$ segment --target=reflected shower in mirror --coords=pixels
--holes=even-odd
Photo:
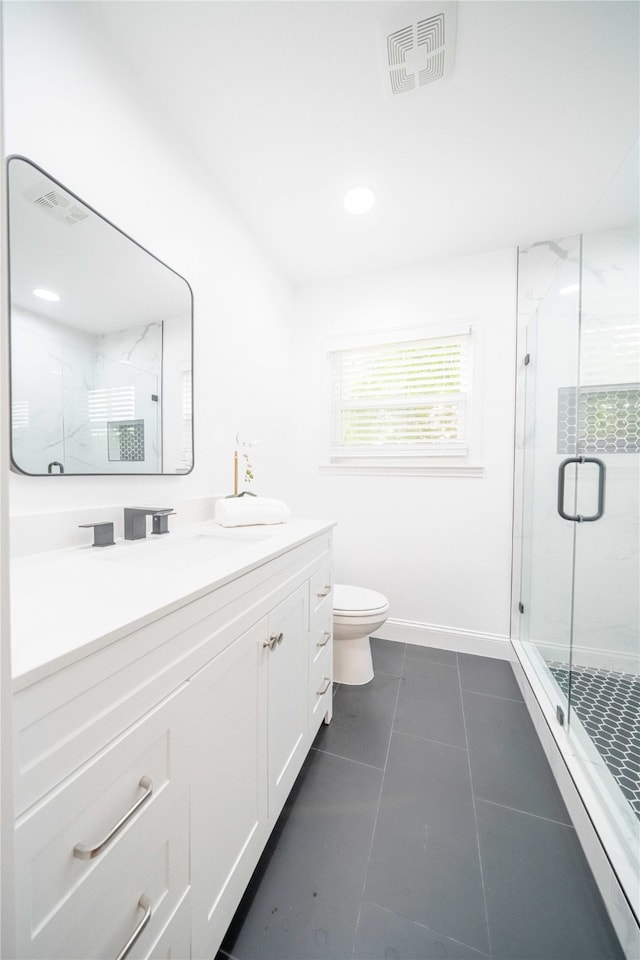
[[[8,160],[12,454],[12,467],[18,472],[36,476],[104,474],[173,474],[190,472],[193,462],[192,394],[192,295],[189,283],[34,164],[18,156]]]

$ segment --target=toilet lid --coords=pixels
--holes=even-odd
[[[382,594],[369,589],[350,585],[334,584],[334,613],[344,617],[372,615],[387,609],[389,605],[387,598]]]

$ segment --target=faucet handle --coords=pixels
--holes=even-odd
[[[124,507],[124,533],[125,539],[130,540],[144,539],[146,535],[146,516],[153,516],[153,533],[168,533],[168,522],[166,518],[174,512],[172,508],[166,508]]]
[[[93,528],[94,532],[94,541],[92,546],[99,547],[103,547],[115,544],[114,535],[114,526],[113,522],[99,521],[101,522],[88,523],[77,525],[81,528]]]
[[[152,529],[151,533],[156,535],[167,534],[170,532],[168,526],[168,516],[175,515],[175,511],[171,508],[155,510],[152,515]]]

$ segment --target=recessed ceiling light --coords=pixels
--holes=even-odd
[[[575,283],[566,286],[559,291],[559,296],[568,296],[578,292],[580,288],[580,284]]]
[[[345,209],[350,213],[358,215],[368,212],[373,206],[375,202],[375,197],[372,191],[366,187],[357,187],[349,190],[346,194],[343,201]]]
[[[60,296],[54,292],[44,289],[34,289],[33,292],[34,295],[44,300],[55,302],[60,301]]]

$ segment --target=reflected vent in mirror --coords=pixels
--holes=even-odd
[[[37,207],[45,211],[56,219],[69,225],[73,225],[87,219],[89,215],[87,210],[83,208],[59,191],[51,188],[50,182],[44,181],[25,193],[25,197]]]

